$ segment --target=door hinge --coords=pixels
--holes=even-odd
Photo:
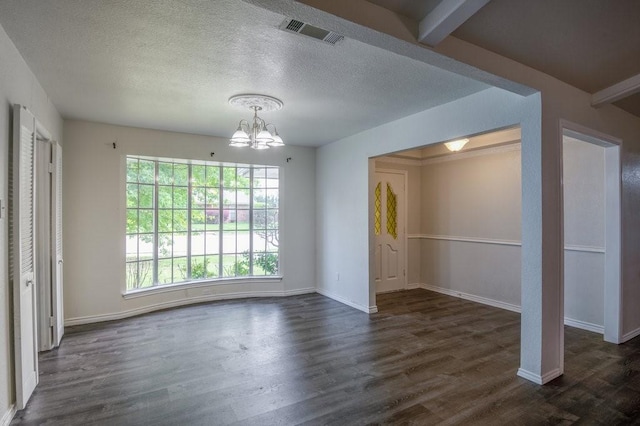
[[[48,163],[48,171],[49,173],[53,173],[54,167],[53,163]]]
[[[54,327],[55,325],[55,319],[52,315],[50,318],[49,316],[49,325],[50,327]]]

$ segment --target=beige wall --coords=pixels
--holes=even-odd
[[[265,151],[243,150],[229,147],[226,139],[78,121],[67,121],[65,125],[64,173],[63,178],[65,276],[64,284],[66,324],[74,324],[123,317],[161,307],[226,297],[296,294],[315,291],[315,149],[291,146]],[[196,159],[211,161],[214,151],[213,161],[275,165],[281,167],[281,252],[280,263],[283,280],[240,283],[233,281],[221,282],[190,288],[175,288],[171,291],[128,299],[122,297],[125,287],[125,226],[124,159],[126,155],[144,155],[156,157]],[[117,149],[113,149],[112,142],[117,142]]]
[[[12,295],[8,272],[8,207],[7,203],[8,195],[9,149],[12,132],[12,105],[17,103],[26,106],[45,127],[55,139],[62,142],[62,119],[35,77],[0,25],[0,187],[0,199],[5,209],[1,211],[0,228],[0,415],[0,424],[15,401],[13,378],[13,348],[11,340],[12,319]]]

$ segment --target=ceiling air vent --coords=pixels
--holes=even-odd
[[[289,32],[300,34],[322,41],[329,44],[334,45],[344,40],[344,36],[338,34],[334,32],[319,28],[294,19],[286,19],[280,27],[282,29]]]

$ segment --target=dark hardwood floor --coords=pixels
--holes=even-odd
[[[18,412],[12,424],[109,425],[178,425],[417,424],[511,424],[627,424],[640,422],[640,338],[618,346],[602,342],[602,336],[573,328],[566,328],[565,375],[542,387],[515,376],[519,363],[519,314],[421,290],[378,295],[379,314],[368,315],[317,294],[284,298],[223,301],[153,313],[121,321],[69,328],[59,349],[40,355],[40,383],[25,410]]]

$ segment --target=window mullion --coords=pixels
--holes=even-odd
[[[158,278],[159,272],[158,274],[159,242],[159,226],[158,222],[159,212],[159,165],[159,161],[154,161],[154,199],[153,208],[154,212],[153,217],[154,217],[153,244],[153,286],[157,285],[159,280]]]
[[[254,228],[254,219],[253,215],[254,203],[254,190],[253,186],[254,178],[254,169],[252,165],[249,169],[250,170],[249,189],[249,229],[250,233],[249,237],[249,275],[252,276],[254,275],[254,252],[253,248]]]
[[[187,213],[187,280],[191,280],[191,257],[192,225],[191,221],[192,215],[192,166],[190,163],[188,166],[187,196],[188,194]]]
[[[219,178],[218,189],[219,196],[218,197],[218,208],[219,212],[218,216],[219,218],[218,222],[219,228],[219,236],[218,240],[219,246],[218,250],[219,256],[219,278],[222,278],[224,276],[223,269],[223,221],[224,220],[223,213],[224,195],[223,188],[223,168],[221,164],[218,167]]]

